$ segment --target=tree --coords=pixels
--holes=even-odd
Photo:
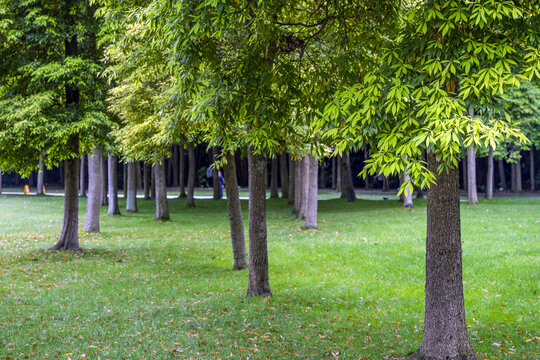
[[[84,230],[87,232],[100,232],[100,227],[99,218],[102,188],[101,165],[101,160],[102,156],[100,151],[94,148],[92,155],[88,155],[88,170],[89,178],[87,202],[86,215]]]
[[[155,216],[155,220],[165,221],[170,220],[167,198],[167,194],[166,181],[164,161],[155,163],[153,167],[154,177],[156,182],[155,186],[156,194],[155,198],[156,204]]]
[[[118,201],[118,188],[117,184],[118,180],[117,177],[117,173],[118,159],[116,155],[109,153],[108,158],[108,188],[109,202],[108,215],[113,216],[117,215],[121,215],[119,208]]]

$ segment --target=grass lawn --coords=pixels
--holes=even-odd
[[[166,359],[171,358],[230,359],[387,359],[406,355],[415,350],[422,339],[426,201],[415,201],[415,209],[402,209],[395,200],[384,201],[362,200],[349,204],[337,198],[319,202],[319,230],[301,230],[302,223],[293,219],[285,199],[268,201],[268,234],[271,288],[274,296],[268,299],[246,299],[247,271],[233,272],[226,201],[198,200],[196,209],[186,209],[184,199],[169,200],[172,222],[153,222],[153,201],[138,201],[140,213],[109,218],[102,207],[101,234],[82,233],[86,200],[81,200],[80,239],[84,252],[43,252],[55,242],[61,229],[63,199],[58,197],[0,196],[0,359],[46,358],[79,359]],[[514,197],[481,202],[477,207],[462,205],[462,223],[465,300],[470,337],[480,359],[537,359],[539,351],[540,203],[537,197]],[[242,201],[243,206],[247,232],[247,201]]]

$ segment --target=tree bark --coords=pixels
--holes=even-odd
[[[425,300],[424,338],[418,350],[410,359],[434,360],[476,360],[477,358],[470,342],[466,324],[463,292],[459,189],[459,170],[455,168],[448,171],[444,171],[437,176],[437,185],[432,185],[428,192],[427,209],[426,275]],[[437,169],[440,164],[433,153],[428,153],[428,169],[436,175]]]
[[[279,198],[278,183],[278,173],[279,165],[277,155],[274,155],[271,160],[271,178],[270,195],[270,199],[275,199]]]
[[[505,174],[504,165],[504,161],[503,159],[499,159],[498,161],[499,179],[499,186],[505,190],[507,189],[507,184]]]
[[[155,174],[152,168],[152,165],[148,164],[149,168],[150,176],[150,199],[155,199],[156,192],[155,188],[156,182],[155,178]]]
[[[413,190],[413,186],[409,185],[406,189],[404,193],[403,192],[404,196],[403,207],[408,208],[412,208],[413,206],[413,200],[412,196]],[[405,182],[410,181],[410,177],[407,173],[407,170],[405,169],[403,177],[403,181]]]
[[[84,231],[89,232],[100,232],[100,226],[99,219],[101,196],[102,188],[101,183],[102,179],[101,174],[101,161],[102,155],[98,149],[94,149],[92,154],[88,156],[88,191]]]
[[[128,200],[127,199],[127,190],[128,170],[127,172],[128,167],[128,163],[124,161],[122,164],[123,170],[123,187],[124,199]]]
[[[155,210],[155,220],[165,221],[170,220],[167,198],[167,191],[165,169],[165,161],[163,160],[153,165],[153,170],[155,174],[155,188],[156,192],[155,201],[156,205]]]
[[[218,169],[214,167],[212,173],[213,199],[215,200],[219,200],[220,198],[219,183],[219,178]],[[212,165],[214,164],[217,159],[217,151],[216,147],[212,147]]]
[[[350,158],[348,153],[342,156],[341,161],[341,187],[342,193],[341,197],[346,198],[348,202],[354,202],[356,199],[355,191],[354,190],[352,180],[352,172],[350,166]]]
[[[516,164],[515,163],[516,171],[516,192],[520,193],[523,192],[522,181],[521,162],[521,158],[518,158]]]
[[[194,188],[196,172],[195,159],[194,147],[193,143],[189,143],[188,148],[188,192],[187,196],[186,201],[188,207],[195,207],[194,196]]]
[[[101,185],[101,189],[100,196],[101,194],[100,205],[103,206],[107,206],[108,204],[108,196],[107,191],[108,187],[107,164],[107,159],[105,155],[100,155],[100,163]]]
[[[288,194],[288,203],[290,204],[294,204],[295,194],[295,160],[294,162],[290,156],[289,157],[289,165]]]
[[[117,156],[113,154],[108,154],[108,192],[109,200],[108,215],[113,216],[120,215],[120,212],[118,203],[117,166],[118,160]]]
[[[225,185],[227,196],[228,210],[230,226],[233,255],[234,261],[233,270],[240,270],[248,268],[248,259],[246,251],[243,219],[239,195],[236,168],[236,163],[234,154],[229,154],[226,158],[226,162],[223,167],[224,171]]]
[[[281,187],[282,191],[282,198],[288,198],[289,194],[289,178],[287,162],[287,155],[288,154],[284,153],[279,156],[280,166]]]
[[[308,170],[307,179],[308,177],[307,185],[308,191],[306,202],[307,203],[305,217],[305,228],[317,228],[317,222],[318,200],[317,198],[318,192],[318,163],[317,159],[312,156],[305,156],[308,160]]]
[[[180,190],[179,198],[186,198],[185,185],[185,153],[183,145],[180,145],[178,151],[179,149],[179,192]]]
[[[516,165],[515,163],[511,163],[511,192],[516,192],[517,190],[516,171]]]
[[[531,144],[529,161],[530,177],[530,190],[531,192],[535,191],[535,175],[534,156],[534,151],[535,149],[533,144]]]
[[[474,205],[478,204],[477,188],[476,183],[476,160],[474,148],[474,145],[471,145],[468,151],[467,156],[467,183],[468,199],[467,204]]]
[[[151,177],[149,169],[149,165],[145,163],[143,163],[143,181],[144,199],[148,201],[151,197],[150,196],[150,177]]]
[[[253,150],[250,146],[248,149],[249,207],[249,270],[247,296],[271,297],[271,292],[269,283],[268,262],[267,238],[266,215],[266,185],[267,179],[266,158],[261,155],[254,154]]]
[[[309,169],[310,167],[310,162],[307,155],[302,158],[300,168],[301,166],[301,180],[299,183],[299,202],[300,200],[298,217],[301,219],[305,219],[307,211],[309,193],[310,173]]]
[[[86,196],[86,192],[85,173],[85,165],[87,156],[86,155],[82,155],[80,159],[80,164],[79,171],[80,169],[79,182],[80,182],[79,187],[79,196],[84,197]]]
[[[78,231],[78,193],[79,159],[75,158],[76,159],[69,159],[64,161],[64,190],[65,194],[64,199],[64,213],[62,229],[59,240],[49,250],[79,250]],[[70,140],[71,145],[77,149],[79,141],[78,136],[73,136]]]
[[[485,198],[489,200],[493,198],[494,176],[494,149],[490,146],[489,150],[488,161],[487,173],[486,182]]]
[[[37,195],[43,195],[45,194],[44,189],[44,170],[45,170],[43,162],[43,159],[40,155],[39,162],[39,168],[37,177],[36,192]]]
[[[297,216],[299,216],[300,209],[301,205],[302,181],[302,164],[301,160],[295,160],[294,163],[294,200],[293,210],[292,213]]]
[[[127,190],[126,207],[126,211],[131,212],[138,212],[137,203],[137,196],[136,198],[137,192],[137,165],[135,161],[131,161],[127,163]]]

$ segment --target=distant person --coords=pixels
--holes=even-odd
[[[218,171],[218,183],[219,195],[219,199],[222,199],[223,197],[223,187],[225,183],[224,177],[223,176],[221,172],[222,171]]]

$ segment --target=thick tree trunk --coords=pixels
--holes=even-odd
[[[85,175],[86,171],[85,170],[86,166],[85,165],[87,156],[86,155],[82,155],[80,159],[80,163],[79,172],[80,170],[79,179],[79,183],[80,181],[79,188],[79,196],[84,197],[86,196],[86,190]]]
[[[309,170],[307,175],[308,179],[307,185],[308,191],[306,202],[307,203],[305,217],[305,228],[316,228],[317,224],[318,198],[318,184],[317,180],[318,176],[318,163],[317,159],[312,156],[305,156],[308,160],[308,168]]]
[[[287,161],[287,157],[288,157],[286,153],[284,153],[279,156],[280,166],[281,187],[282,191],[282,198],[288,198],[289,194],[289,178]]]
[[[486,183],[485,198],[489,200],[493,198],[494,176],[494,149],[491,147],[489,148],[488,163],[486,181]]]
[[[270,199],[275,199],[279,198],[278,183],[278,172],[279,166],[278,159],[276,155],[274,155],[271,160],[271,178],[270,195]]]
[[[478,204],[477,188],[476,181],[476,160],[474,148],[474,145],[471,145],[468,151],[467,156],[467,183],[468,199],[467,204],[474,205]]]
[[[499,181],[499,186],[505,190],[507,189],[507,184],[505,174],[504,164],[504,160],[503,159],[499,159],[498,161]]]
[[[294,190],[295,188],[294,195],[294,202],[293,209],[292,213],[297,216],[299,216],[301,205],[302,182],[302,160],[294,160]]]
[[[43,195],[45,194],[44,189],[44,170],[45,170],[42,157],[40,155],[39,162],[39,168],[37,176],[36,193],[38,195]]]
[[[341,187],[342,193],[341,197],[346,198],[348,202],[354,202],[356,199],[355,191],[354,190],[352,180],[352,172],[350,166],[350,158],[348,153],[342,156],[341,161]]]
[[[185,185],[185,151],[183,145],[180,145],[178,151],[179,149],[179,190],[180,192],[179,197],[182,198],[186,198]]]
[[[108,215],[113,216],[120,215],[119,205],[118,204],[117,167],[118,160],[117,156],[113,154],[108,154],[108,192],[109,200]]]
[[[337,193],[342,193],[342,157],[340,156],[338,156],[336,160],[336,185],[335,189]]]
[[[309,170],[310,166],[310,162],[307,155],[302,158],[300,165],[301,171],[301,180],[299,183],[299,188],[296,190],[299,191],[299,210],[298,217],[301,219],[305,219],[308,204],[309,188],[310,179],[309,178],[310,174]]]
[[[289,155],[289,166],[288,195],[288,203],[290,204],[294,204],[295,196],[295,168],[296,162],[292,160],[292,159]]]
[[[99,219],[101,196],[102,188],[101,184],[102,180],[101,173],[101,160],[102,156],[99,150],[94,149],[92,154],[88,156],[88,192],[85,223],[84,227],[84,231],[89,232],[100,232],[100,227]]]
[[[64,200],[64,213],[62,231],[59,239],[55,245],[48,250],[79,250],[78,231],[78,193],[77,189],[78,185],[79,167],[79,159],[73,159],[65,160],[64,175],[64,189],[65,193]],[[78,147],[78,136],[74,136],[70,141],[72,145]]]
[[[100,170],[101,178],[101,191],[100,196],[101,194],[100,205],[103,206],[107,206],[108,204],[108,196],[107,192],[108,186],[107,165],[107,159],[105,155],[101,155],[100,158],[100,164],[101,172]]]
[[[413,186],[409,185],[403,194],[404,194],[404,196],[403,207],[408,208],[412,208],[413,206],[413,200],[412,196],[413,190]],[[407,173],[406,169],[403,176],[403,182],[405,182],[410,181],[410,177]]]
[[[178,146],[174,145],[172,148],[172,159],[171,157],[173,172],[173,181],[172,186],[178,186],[179,184],[178,180],[179,180],[178,158]]]
[[[331,175],[332,179],[332,183],[331,187],[335,190],[337,185],[337,181],[336,180],[337,176],[336,163],[337,161],[335,156],[333,156],[332,159],[332,171]]]
[[[428,193],[427,212],[426,272],[424,338],[419,349],[410,359],[435,360],[476,360],[477,358],[470,342],[466,324],[463,292],[459,189],[459,172],[456,167],[448,172],[444,171],[437,177],[437,185],[432,185]],[[430,153],[428,157],[428,167],[435,175],[440,164],[436,159],[434,154]]]
[[[247,296],[271,297],[271,292],[269,283],[268,262],[267,236],[266,217],[266,185],[267,179],[266,158],[261,155],[254,154],[252,149],[248,147],[249,183],[249,279],[248,283]]]
[[[241,206],[238,189],[238,185],[236,171],[236,162],[233,154],[229,154],[224,165],[224,170],[225,186],[227,194],[228,211],[229,217],[233,255],[234,261],[233,270],[240,270],[248,268],[248,259],[246,251],[242,211]]]
[[[516,192],[520,193],[523,192],[522,181],[521,162],[521,158],[518,158],[515,166],[516,168]]]
[[[150,179],[151,175],[150,174],[151,168],[148,164],[144,163],[143,164],[143,181],[144,199],[149,201],[150,197]]]
[[[153,169],[156,184],[155,187],[156,192],[155,201],[156,205],[155,210],[155,220],[165,221],[170,220],[167,198],[167,191],[165,169],[165,162],[163,159],[161,162],[154,164]]]
[[[534,156],[534,149],[535,151],[534,145],[531,145],[530,152],[529,162],[530,178],[530,190],[531,192],[535,191],[535,175]]]
[[[188,192],[187,196],[186,201],[188,207],[195,207],[194,196],[194,188],[196,172],[195,157],[194,147],[193,143],[189,143],[188,148]]]
[[[137,196],[136,198],[137,192],[137,165],[135,161],[127,162],[127,190],[126,207],[126,211],[131,212],[138,212],[137,203]]]

